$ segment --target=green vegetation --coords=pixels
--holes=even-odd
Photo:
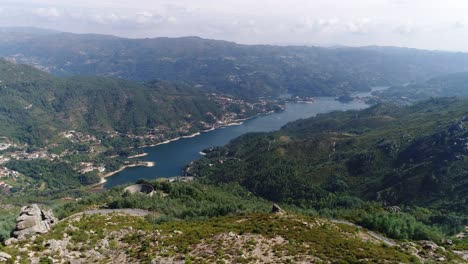
[[[459,72],[467,68],[467,55],[462,53],[437,52],[387,47],[342,48],[255,46],[241,45],[229,42],[202,39],[195,37],[178,38],[130,39],[99,35],[83,35],[64,33],[34,34],[14,34],[6,32],[0,34],[0,56],[14,57],[17,62],[33,64],[60,76],[81,75],[102,75],[142,81],[149,81],[157,79],[188,82],[194,85],[202,85],[205,89],[239,96],[249,99],[260,96],[277,95],[287,90],[295,95],[340,95],[347,92],[367,90],[375,85],[395,85],[415,81],[423,81],[438,75]]]
[[[402,239],[418,239],[423,232],[426,238],[459,232],[468,222],[466,202],[467,184],[465,155],[467,154],[464,143],[468,135],[465,129],[467,101],[454,99],[435,99],[409,107],[398,108],[393,105],[378,105],[362,111],[336,112],[290,123],[278,132],[249,134],[232,141],[228,146],[215,149],[193,165],[191,171],[201,180],[207,183],[223,183],[236,182],[255,194],[270,200],[293,205],[299,208],[321,210],[334,210],[351,197],[377,201],[382,205],[398,205],[404,209],[405,214],[389,215],[367,210],[367,214],[352,218],[367,225]],[[348,201],[351,208],[362,205],[354,198]],[[408,225],[400,230],[393,230],[396,223]],[[414,206],[427,208],[426,212]]]
[[[10,210],[0,209],[0,242],[2,242],[10,237],[11,232],[15,229],[16,223],[17,211],[15,210]]]
[[[33,145],[42,145],[53,138],[62,131],[74,129],[85,132],[92,132],[99,135],[109,131],[146,135],[150,129],[161,127],[167,131],[161,131],[171,137],[170,132],[177,136],[177,130],[188,122],[195,122],[201,121],[212,123],[212,117],[205,114],[209,112],[219,119],[223,113],[222,106],[208,97],[206,93],[182,83],[172,83],[160,81],[143,84],[121,80],[95,77],[76,77],[65,79],[56,78],[28,66],[11,64],[0,59],[0,90],[2,94],[0,101],[0,126],[3,128],[0,135]],[[189,132],[197,131],[202,128],[194,126]]]
[[[163,216],[156,221],[165,221],[164,218],[169,219],[195,219],[229,215],[242,213],[257,212],[269,212],[271,204],[264,200],[254,196],[241,187],[235,184],[223,185],[218,187],[200,184],[195,182],[191,183],[171,183],[155,181],[151,183],[154,187],[157,193],[152,197],[145,195],[122,195],[122,188],[118,188],[108,191],[84,197],[79,201],[75,203],[66,203],[56,208],[57,215],[62,218],[89,208],[93,208],[100,205],[105,205],[109,208],[117,209],[122,208],[136,208],[154,211]]]
[[[403,86],[394,86],[384,91],[380,91],[375,93],[381,101],[390,101],[400,103],[411,103],[420,100],[426,100],[433,97],[468,97],[468,91],[467,87],[468,79],[468,73],[456,73],[437,77],[424,82],[418,83],[413,83]]]
[[[64,234],[71,238],[67,247],[71,250],[86,252],[105,239],[109,241],[110,252],[125,252],[129,260],[150,261],[154,258],[169,261],[176,259],[189,260],[194,263],[214,262],[221,259],[230,260],[237,263],[248,263],[254,261],[276,260],[280,262],[311,261],[330,261],[336,263],[352,263],[364,259],[366,264],[384,260],[388,263],[404,263],[417,262],[415,258],[407,253],[392,247],[388,247],[376,242],[364,242],[361,237],[366,235],[366,233],[345,225],[338,225],[316,218],[297,216],[292,215],[285,217],[266,214],[250,214],[232,217],[219,217],[206,220],[176,221],[153,225],[141,218],[118,215],[105,216],[95,215],[82,217],[80,221],[68,221],[60,223],[51,233],[37,238],[31,250],[40,256],[60,257],[54,252],[46,251],[44,245],[49,239],[63,239]],[[207,250],[200,250],[201,246]]]

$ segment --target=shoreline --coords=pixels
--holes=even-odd
[[[176,137],[176,138],[166,140],[162,142],[154,144],[146,145],[138,147],[137,148],[139,149],[151,147],[155,147],[160,145],[169,144],[169,143],[177,141],[181,139],[193,138],[201,135],[201,134],[210,132],[215,130],[224,128],[232,126],[238,126],[244,124],[245,121],[258,117],[272,114],[275,111],[271,111],[266,113],[256,115],[251,117],[241,119],[237,119],[232,122],[225,124],[216,125],[211,128],[206,130],[202,130],[189,135]]]
[[[138,154],[131,156],[127,157],[127,159],[134,159],[147,156],[149,154],[147,153],[141,153],[143,154]]]
[[[100,178],[100,182],[95,184],[91,186],[90,190],[97,189],[104,189],[104,187],[103,185],[107,182],[106,178],[110,177],[125,170],[125,169],[137,167],[153,167],[157,164],[156,163],[151,161],[147,161],[142,163],[137,164],[133,164],[125,165],[121,166],[118,170],[110,172],[109,172],[106,174],[99,176]]]
[[[224,128],[232,126],[238,126],[244,124],[245,121],[259,117],[269,115],[275,113],[275,111],[271,111],[259,114],[246,118],[233,120],[232,122],[225,124],[215,125],[209,129],[200,131],[186,136],[181,136],[158,143],[154,144],[141,146],[135,149],[139,149],[153,147],[166,144],[177,141],[181,139],[192,138],[199,136],[203,133],[207,133],[215,130]],[[149,167],[154,167],[157,163],[150,161],[145,161],[144,164],[137,164],[125,165],[115,171],[111,172],[99,177],[101,178],[100,182],[92,186],[91,185],[91,190],[96,189],[104,189],[103,185],[107,182],[106,178],[110,177],[123,171],[128,168],[144,166]],[[144,157],[148,155],[148,153],[144,153],[131,156],[127,158],[130,159],[141,157]],[[202,155],[207,154],[200,150],[199,154]]]

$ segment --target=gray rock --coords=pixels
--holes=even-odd
[[[438,247],[438,245],[431,241],[421,241],[419,242],[420,244],[423,248],[423,249],[431,251],[435,251]]]
[[[101,242],[101,247],[104,248],[109,248],[110,246],[110,244],[108,240],[106,239],[102,239]]]
[[[273,204],[272,209],[272,213],[277,214],[285,214],[285,212],[279,205],[275,204]]]
[[[401,208],[397,206],[387,206],[389,207],[385,207],[385,210],[392,213],[399,213],[401,212]]]
[[[4,243],[6,247],[7,246],[18,243],[18,240],[15,238],[11,238],[7,239]]]
[[[12,258],[11,255],[8,254],[3,252],[0,252],[0,259],[3,259],[8,260]]]
[[[51,213],[41,210],[37,204],[31,204],[33,205],[22,207],[20,214],[16,221],[16,228],[13,234],[17,239],[21,241],[30,236],[37,234],[44,234],[48,232],[58,221]]]

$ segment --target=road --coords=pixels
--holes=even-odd
[[[126,214],[132,216],[138,216],[142,217],[150,214],[150,212],[146,210],[138,209],[97,209],[93,210],[90,210],[74,214],[59,221],[61,222],[71,218],[85,214],[86,215],[93,215],[98,214],[105,215],[115,213],[121,213]]]

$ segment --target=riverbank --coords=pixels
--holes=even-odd
[[[91,185],[91,190],[102,189],[103,189],[103,185],[107,182],[106,178],[110,177],[125,170],[125,169],[137,167],[153,167],[157,164],[155,162],[147,161],[146,162],[142,162],[135,164],[130,164],[122,166],[117,170],[115,171],[110,172],[106,174],[98,176],[100,177],[100,182],[92,186]],[[143,153],[146,154],[145,157],[147,154],[148,153]],[[139,154],[142,155],[143,155],[143,154]]]
[[[217,124],[215,125],[211,128],[207,130],[202,130],[193,134],[188,135],[184,136],[181,136],[158,143],[154,144],[145,145],[138,147],[139,149],[143,148],[154,147],[166,144],[183,139],[192,138],[193,138],[202,134],[202,133],[206,133],[219,129],[232,126],[238,126],[243,125],[245,121],[262,116],[270,115],[271,114],[275,113],[275,111],[271,111],[269,112],[255,115],[251,117],[240,119],[233,120],[232,122],[221,124]]]
[[[240,126],[223,124],[224,129],[214,129],[210,126],[207,130],[211,130],[207,133],[200,131],[201,135],[160,146],[147,148],[142,151],[150,154],[144,160],[156,161],[157,165],[153,168],[143,168],[136,170],[125,170],[112,177],[108,178],[104,187],[108,188],[125,184],[133,183],[140,179],[146,179],[165,178],[182,175],[185,167],[193,161],[202,157],[201,152],[215,146],[223,146],[229,143],[231,140],[248,133],[266,132],[275,131],[279,129],[289,122],[311,117],[322,113],[326,113],[334,111],[343,111],[355,109],[362,109],[369,106],[359,102],[353,102],[345,104],[339,102],[330,97],[316,98],[315,104],[306,104],[290,103],[286,104],[286,110],[281,112],[259,115],[250,117],[248,121],[244,120],[237,120],[233,123],[244,123]],[[215,127],[220,128],[222,124],[217,123]]]
[[[144,157],[148,155],[148,153],[141,153],[143,154],[132,155],[134,156],[129,156],[128,159],[134,159]]]

